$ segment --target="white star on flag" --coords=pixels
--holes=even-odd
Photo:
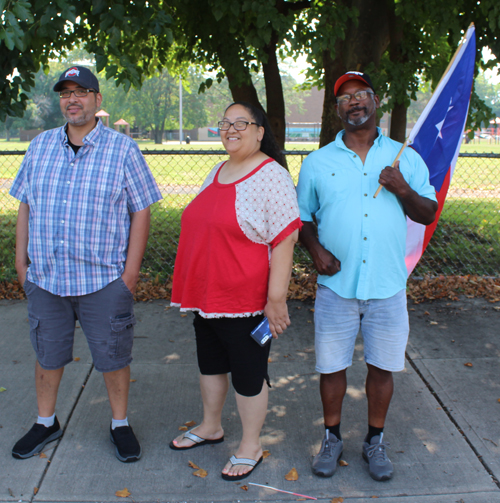
[[[438,130],[438,137],[442,139],[443,138],[441,132],[441,130],[443,126],[446,119],[446,117],[450,110],[453,109],[452,100],[452,98],[450,98],[450,105],[448,109],[444,119],[435,126]]]

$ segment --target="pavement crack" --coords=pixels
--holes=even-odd
[[[425,378],[414,362],[407,352],[405,354],[407,360],[415,372],[431,393],[449,419],[474,453],[478,460],[500,490],[500,481],[495,476],[493,472],[465,433],[460,426],[448,408],[441,399],[430,383]]]
[[[89,379],[94,369],[94,365],[92,364],[87,374],[79,392],[71,409],[64,427],[63,428],[63,434],[58,440],[54,448],[50,449],[52,452],[45,468],[36,487],[37,491],[31,497],[29,501],[30,503],[34,503],[33,502],[36,496],[40,491],[42,487],[43,482],[51,464],[53,459],[64,436],[73,414]]]

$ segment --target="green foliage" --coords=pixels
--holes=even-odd
[[[98,71],[109,65],[114,65],[108,76],[115,74],[118,82],[127,87],[140,85],[143,78],[166,64],[166,53],[172,41],[171,18],[162,7],[162,0],[137,0],[130,2],[123,0],[106,1],[102,0],[80,0],[74,3],[67,0],[52,1],[48,0],[20,0],[7,2],[3,0],[0,4],[2,15],[2,26],[0,32],[0,121],[4,121],[6,116],[21,117],[27,105],[28,93],[35,85],[35,74],[42,67],[47,67],[49,60],[57,59],[82,42],[87,51],[96,55],[96,62]]]

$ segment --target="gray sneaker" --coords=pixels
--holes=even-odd
[[[389,444],[383,441],[383,433],[372,437],[370,443],[366,442],[363,443],[363,449],[362,454],[363,458],[369,465],[369,473],[372,478],[377,481],[383,481],[391,479],[393,475],[393,466],[386,453],[386,448]]]
[[[320,451],[314,458],[312,465],[312,471],[315,475],[323,477],[331,477],[335,473],[338,463],[343,451],[343,441],[338,439],[335,435],[326,430],[325,438],[323,439]]]

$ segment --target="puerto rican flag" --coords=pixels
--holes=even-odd
[[[430,182],[435,188],[439,206],[434,223],[428,226],[416,223],[407,218],[406,265],[409,276],[426,248],[436,228],[444,203],[457,160],[466,123],[473,82],[476,49],[474,24],[471,24],[464,39],[428,103],[411,132],[407,143],[420,154],[428,167],[430,175]]]

